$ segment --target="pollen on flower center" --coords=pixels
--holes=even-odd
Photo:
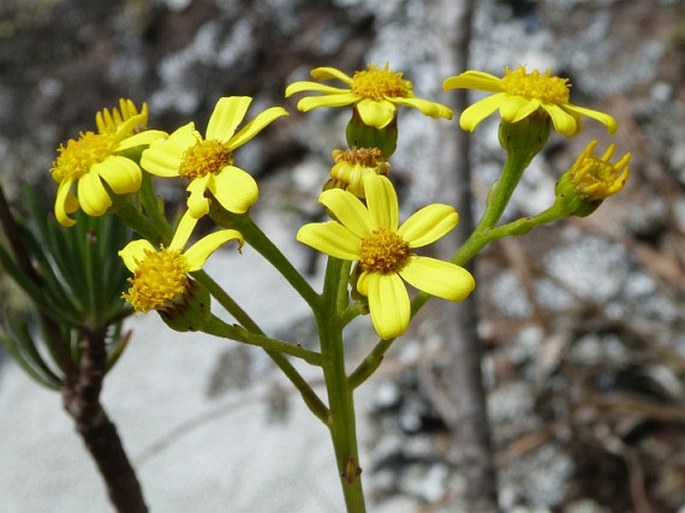
[[[386,229],[380,228],[375,230],[370,234],[362,239],[359,262],[363,269],[368,272],[378,272],[383,274],[396,273],[402,269],[411,253],[409,244],[402,239],[399,235]]]
[[[411,88],[409,81],[402,79],[402,73],[389,71],[387,63],[383,69],[371,64],[366,71],[356,71],[352,79],[351,91],[366,99],[371,99],[377,101],[387,98],[404,98],[410,96]]]
[[[346,162],[352,165],[359,165],[371,168],[376,167],[380,162],[386,160],[382,158],[381,150],[378,148],[352,148],[354,149],[342,150],[334,150],[333,155],[336,162]]]
[[[93,165],[103,161],[109,156],[113,154],[115,143],[115,137],[111,134],[100,134],[90,131],[81,133],[79,139],[70,139],[65,146],[61,145],[58,150],[59,154],[57,158],[53,163],[51,171],[53,176],[56,181],[61,181],[67,179],[75,180],[87,174]]]
[[[525,67],[521,66],[515,70],[505,69],[505,75],[502,81],[502,90],[509,95],[516,96],[521,96],[527,99],[537,99],[546,103],[557,104],[561,104],[568,103],[570,98],[570,86],[568,79],[550,75],[552,71],[548,70],[542,75],[537,69],[530,73],[526,73]]]
[[[210,139],[210,140],[199,141],[184,152],[178,172],[180,176],[183,176],[191,180],[212,173],[217,173],[226,166],[234,164],[233,153],[217,140]]]
[[[132,286],[121,296],[132,305],[135,310],[144,313],[151,310],[160,309],[169,306],[183,295],[187,288],[189,282],[187,274],[188,270],[188,265],[185,257],[180,250],[171,250],[163,247],[159,252],[147,251],[144,261],[139,262],[134,278],[128,279]]]

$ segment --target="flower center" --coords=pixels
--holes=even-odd
[[[359,165],[365,167],[374,168],[380,164],[386,162],[382,157],[381,150],[378,148],[352,148],[354,149],[342,150],[334,150],[332,154],[335,161],[338,162],[346,162],[352,165]]]
[[[400,236],[395,233],[383,228],[380,228],[375,230],[370,234],[362,239],[359,262],[363,269],[368,272],[378,272],[384,274],[396,273],[402,269],[411,254],[409,244],[403,240]]]
[[[376,65],[370,64],[367,70],[355,72],[352,79],[351,90],[363,98],[379,101],[385,98],[405,98],[411,96],[411,86],[410,82],[402,78],[402,73],[389,71],[387,63],[383,70]]]
[[[530,100],[535,99],[539,100],[545,103],[549,103],[558,105],[568,103],[570,98],[570,86],[568,79],[555,76],[551,76],[551,71],[547,70],[543,75],[537,69],[530,73],[526,73],[525,67],[522,66],[513,71],[508,68],[505,69],[505,75],[502,81],[502,90],[509,95],[516,96],[520,96]]]
[[[59,182],[66,179],[70,179],[75,180],[87,174],[93,165],[102,162],[113,153],[115,142],[113,135],[109,134],[97,134],[91,131],[80,134],[79,140],[71,139],[68,141],[66,146],[60,144],[58,157],[53,163],[51,171],[54,179]]]
[[[131,288],[121,296],[131,304],[136,311],[144,313],[156,309],[162,309],[169,306],[181,297],[185,292],[189,282],[187,274],[188,270],[188,265],[185,257],[180,250],[173,250],[163,247],[160,252],[152,251],[146,251],[144,260],[139,262],[134,278],[130,278]]]
[[[210,139],[210,140],[199,141],[184,152],[179,169],[179,175],[187,178],[191,180],[205,176],[211,173],[217,173],[226,166],[232,165],[234,161],[233,153],[217,140]]]

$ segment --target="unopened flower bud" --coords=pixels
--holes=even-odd
[[[622,189],[630,173],[628,166],[631,154],[627,153],[615,163],[608,162],[617,148],[614,144],[610,145],[605,153],[600,158],[592,154],[598,143],[594,139],[579,156],[573,166],[564,173],[557,183],[555,189],[556,205],[569,215],[584,217],[595,211],[606,197],[614,194]]]
[[[348,191],[360,198],[365,198],[363,183],[363,177],[368,174],[388,176],[390,169],[390,165],[386,159],[382,157],[380,148],[355,148],[353,149],[343,150],[337,149],[332,151],[332,156],[335,162],[330,172],[331,177],[324,186],[324,190],[335,188],[340,188]]]

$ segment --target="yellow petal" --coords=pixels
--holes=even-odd
[[[559,106],[555,105],[544,105],[543,108],[550,116],[556,131],[565,136],[572,136],[578,134],[581,128],[580,116],[576,117]]]
[[[334,221],[329,221],[322,223],[310,223],[301,227],[298,231],[296,236],[296,240],[328,255],[345,260],[354,260],[358,259],[361,248],[361,239],[355,235],[346,228]]]
[[[281,107],[271,107],[258,115],[241,129],[236,135],[226,142],[226,144],[229,150],[233,150],[247,142],[253,138],[276,119],[284,116],[288,116],[288,112]]]
[[[373,273],[370,273],[367,271],[362,271],[357,280],[357,290],[362,296],[368,297],[368,276]]]
[[[361,100],[357,105],[357,109],[362,120],[365,125],[380,129],[385,127],[394,119],[396,112],[396,107],[392,102],[385,100],[379,101],[368,99]]]
[[[348,75],[340,70],[332,67],[320,67],[312,70],[310,74],[314,78],[318,80],[323,80],[336,79],[348,84],[352,84],[352,78]]]
[[[209,180],[209,176],[195,179],[190,182],[186,190],[190,193],[187,202],[188,209],[192,216],[198,219],[207,214],[209,210],[209,201],[205,196],[205,192],[207,188],[207,184]]]
[[[142,178],[142,174],[138,165],[130,159],[119,156],[112,156],[103,162],[93,165],[90,171],[97,174],[107,183],[114,193],[119,194],[124,194],[136,192],[140,189]]]
[[[608,114],[592,109],[582,107],[575,105],[569,104],[562,107],[567,111],[579,116],[583,115],[594,119],[607,126],[608,132],[610,134],[614,134],[618,128],[616,120]]]
[[[460,125],[463,130],[468,131],[474,131],[477,125],[499,108],[503,100],[507,98],[506,93],[498,93],[482,99],[471,105],[462,112],[460,119]]]
[[[540,100],[529,100],[520,96],[508,96],[502,100],[499,108],[500,114],[502,119],[510,123],[514,123],[522,118],[515,119],[520,111],[532,108],[531,112],[536,110],[540,105]]]
[[[91,216],[99,216],[104,214],[111,205],[112,202],[103,184],[99,175],[91,171],[80,178],[77,187],[77,194],[80,205],[84,212]]]
[[[119,255],[122,259],[125,265],[131,272],[135,273],[138,267],[139,262],[142,262],[146,257],[146,253],[156,251],[150,242],[144,239],[130,241],[123,249],[118,252]]]
[[[187,210],[181,218],[175,231],[172,240],[169,245],[169,249],[180,250],[184,248],[192,233],[199,219],[195,217]]]
[[[148,145],[155,141],[164,140],[169,136],[166,132],[159,130],[146,130],[146,131],[133,135],[124,139],[118,143],[115,149],[118,152],[135,147]]]
[[[236,127],[241,123],[252,101],[252,97],[242,96],[233,96],[231,97],[223,97],[218,100],[209,120],[206,132],[206,139],[214,139],[224,143],[226,142],[234,135]]]
[[[404,333],[409,326],[411,309],[409,297],[405,286],[398,274],[390,274],[370,273],[366,278],[367,285],[369,309],[373,325],[379,336],[384,339],[389,339],[397,337]]]
[[[73,219],[69,218],[67,214],[75,211],[78,206],[78,200],[73,195],[71,191],[73,180],[63,180],[58,187],[54,209],[55,217],[61,225],[67,227],[72,226],[76,223]],[[77,207],[72,210],[69,208],[74,206]]]
[[[189,267],[187,268],[190,272],[200,270],[210,255],[225,243],[231,240],[238,240],[241,247],[243,242],[243,237],[237,230],[229,229],[225,229],[210,234],[202,238],[190,247],[184,254]]]
[[[397,104],[416,108],[426,115],[433,118],[439,118],[452,119],[453,113],[451,109],[438,103],[423,99],[417,98],[394,98],[393,102]]]
[[[152,142],[148,148],[143,151],[140,163],[141,167],[153,175],[164,177],[173,177],[178,176],[178,171],[184,154],[187,149],[195,144],[201,139],[201,135],[196,131],[193,123],[191,122],[176,130],[165,140],[159,140]]]
[[[401,225],[397,231],[398,235],[409,244],[411,248],[423,247],[441,238],[456,226],[458,222],[458,215],[454,208],[448,205],[442,204],[431,204],[419,210],[413,214]]]
[[[363,177],[363,181],[366,199],[373,229],[380,228],[384,228],[393,232],[397,231],[399,210],[397,196],[394,188],[390,180],[380,175],[368,174]]]
[[[359,100],[359,96],[357,94],[350,92],[346,92],[346,93],[317,96],[310,96],[302,99],[296,104],[299,111],[306,112],[321,107],[340,107],[354,104]]]
[[[349,88],[345,89],[345,88],[336,87],[311,81],[299,81],[291,84],[285,89],[285,98],[290,97],[291,95],[306,91],[311,92],[318,92],[326,94],[333,94],[346,93],[350,91]]]
[[[466,298],[475,287],[475,281],[472,275],[465,269],[454,264],[428,257],[420,256],[412,256],[399,273],[402,278],[416,288],[431,295],[454,301],[460,301]]]
[[[350,231],[361,238],[369,234],[373,229],[371,218],[367,209],[359,199],[353,194],[347,191],[340,189],[330,189],[320,194],[319,198],[319,202],[325,206],[339,222],[343,225]]]
[[[515,111],[510,119],[508,119],[502,114],[502,118],[512,123],[516,123],[531,115],[543,106],[538,100],[531,100],[521,103],[519,109]],[[500,108],[500,112],[503,110]]]
[[[253,177],[241,169],[234,166],[226,166],[217,174],[208,176],[207,186],[214,196],[225,209],[236,214],[241,214],[246,212],[258,199],[258,187],[256,182]]]
[[[459,88],[475,89],[484,91],[497,92],[501,91],[501,85],[502,79],[486,72],[472,70],[447,78],[443,83],[443,90],[449,90]]]

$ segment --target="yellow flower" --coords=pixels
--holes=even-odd
[[[146,126],[148,113],[146,103],[139,112],[131,100],[121,99],[119,105],[119,109],[115,108],[111,112],[106,109],[96,114],[97,133],[90,131],[81,133],[78,139],[70,139],[66,145],[61,145],[51,170],[52,178],[59,183],[54,210],[57,219],[63,226],[71,226],[76,222],[67,215],[74,212],[80,207],[89,215],[96,216],[103,215],[112,204],[109,190],[116,194],[125,194],[135,192],[139,189],[142,177],[140,168],[137,163],[120,154],[126,150],[139,146],[148,144],[152,141],[167,136],[164,132],[153,130],[134,133]],[[75,185],[76,195],[72,192]]]
[[[380,129],[384,128],[395,118],[397,104],[419,109],[423,114],[435,118],[442,117],[448,119],[452,119],[452,111],[447,107],[438,103],[414,97],[411,82],[403,79],[402,73],[390,71],[387,64],[383,69],[371,63],[366,70],[355,72],[352,77],[335,68],[329,67],[320,67],[311,71],[311,76],[318,80],[338,79],[349,87],[337,87],[310,81],[300,81],[292,83],[286,89],[285,94],[286,98],[298,92],[309,91],[323,93],[323,95],[306,97],[300,100],[297,105],[298,109],[304,112],[321,107],[338,107],[355,105],[364,124]]]
[[[605,113],[570,103],[570,84],[568,79],[552,76],[550,69],[541,74],[537,69],[528,74],[522,66],[513,71],[508,68],[504,70],[504,77],[500,78],[485,72],[471,70],[446,79],[442,85],[445,90],[460,88],[481,90],[495,93],[469,106],[460,116],[460,125],[464,130],[473,131],[480,122],[498,109],[504,122],[515,123],[536,113],[546,113],[551,119],[556,130],[566,136],[574,136],[582,130],[581,116],[588,116],[606,125],[611,135],[617,130],[617,124],[613,117]]]
[[[131,286],[122,296],[136,311],[145,313],[151,310],[165,310],[182,303],[187,293],[190,282],[188,273],[201,269],[208,257],[223,244],[231,240],[238,240],[241,246],[243,241],[242,235],[238,231],[230,229],[221,230],[207,235],[182,252],[198,220],[187,212],[182,218],[169,246],[155,249],[149,241],[143,239],[130,242],[119,254],[130,271],[134,273],[134,277],[129,279]]]
[[[332,156],[335,162],[330,172],[331,179],[325,184],[325,189],[340,188],[348,191],[360,198],[364,198],[363,177],[368,174],[375,175],[382,175],[387,176],[389,173],[390,165],[386,159],[382,157],[380,148],[355,148],[353,149],[343,150],[337,149],[332,151]]]
[[[282,107],[272,107],[259,114],[236,133],[236,128],[242,121],[252,101],[251,97],[224,97],[219,99],[209,120],[204,139],[196,129],[193,121],[173,132],[168,139],[151,144],[143,153],[140,166],[152,174],[164,177],[182,176],[190,180],[187,190],[190,194],[188,201],[188,207],[192,215],[198,219],[209,211],[209,200],[204,195],[208,189],[226,210],[239,214],[245,213],[258,199],[258,190],[256,182],[248,173],[234,165],[234,151],[255,136],[277,118],[288,115]]]
[[[324,191],[318,199],[338,221],[307,224],[298,231],[297,240],[333,257],[357,262],[361,271],[357,284],[357,291],[367,297],[373,325],[379,336],[385,339],[396,337],[405,332],[409,324],[411,312],[409,296],[404,281],[429,294],[453,301],[464,300],[475,287],[475,281],[468,271],[454,264],[415,254],[412,250],[430,244],[443,236],[458,223],[458,215],[450,205],[432,204],[419,210],[398,227],[398,203],[396,193],[391,183],[386,177],[368,175],[363,178],[368,208],[352,193],[339,189]]]

